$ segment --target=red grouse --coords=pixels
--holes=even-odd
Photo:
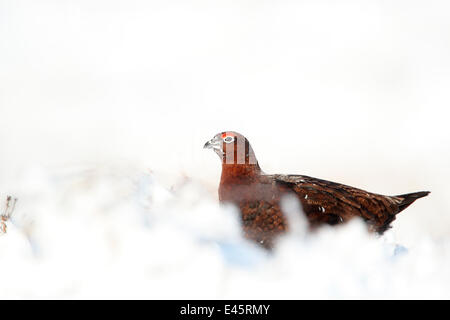
[[[311,227],[315,227],[323,224],[334,225],[346,222],[354,217],[360,217],[367,223],[370,229],[381,234],[389,228],[396,215],[405,209],[417,199],[429,195],[428,191],[418,192],[394,196],[386,196],[372,193],[345,185],[301,175],[294,175],[266,174],[261,170],[248,140],[239,133],[228,131],[217,134],[205,144],[204,148],[213,149],[220,157],[222,164],[222,171],[219,189],[219,198],[221,202],[231,202],[239,207],[245,236],[268,248],[273,247],[273,240],[287,229],[287,222],[280,206],[281,197],[290,193],[295,195],[299,199]]]

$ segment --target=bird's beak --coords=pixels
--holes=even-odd
[[[215,137],[205,143],[203,148],[205,149],[209,149],[220,150],[221,146],[221,141],[217,138]]]
[[[210,141],[207,141],[204,145],[203,149],[204,147],[204,149],[208,149],[212,148],[212,145]]]

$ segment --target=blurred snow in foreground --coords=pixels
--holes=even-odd
[[[304,220],[293,221],[295,231],[280,240],[276,250],[270,254],[243,239],[241,235],[237,212],[231,207],[220,207],[215,196],[199,183],[186,179],[169,190],[157,179],[157,175],[137,169],[114,168],[97,170],[78,170],[57,172],[36,168],[23,174],[16,184],[19,201],[8,225],[8,232],[0,237],[0,299],[9,298],[135,298],[152,299],[175,298],[233,299],[372,298],[450,298],[450,242],[449,238],[438,241],[422,239],[417,246],[406,248],[394,242],[395,227],[382,237],[370,236],[359,221],[337,228],[325,228],[313,235],[304,233]],[[284,204],[290,216],[298,209],[294,203],[287,200]],[[6,195],[0,189],[2,203]]]

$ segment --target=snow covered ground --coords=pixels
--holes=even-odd
[[[236,211],[232,208],[220,208],[214,196],[199,184],[188,180],[183,181],[172,191],[166,189],[153,174],[127,169],[111,168],[97,171],[75,171],[53,174],[37,169],[25,174],[22,181],[17,181],[23,191],[7,232],[0,237],[0,264],[2,268],[0,298],[213,298],[275,298],[450,298],[448,287],[450,280],[450,242],[448,238],[437,241],[423,239],[413,247],[407,248],[396,243],[389,232],[381,238],[369,234],[359,221],[340,228],[326,228],[314,235],[305,233],[304,224],[295,204],[287,204],[287,210],[294,216],[292,232],[280,240],[276,250],[271,254],[242,239]]]
[[[450,97],[450,5],[445,1],[252,1],[140,1],[62,1],[0,0],[0,205],[8,194],[19,198],[11,220],[7,221],[7,233],[0,236],[0,298],[440,298],[450,298],[450,132],[448,128]],[[216,155],[201,148],[205,141],[222,130],[235,130],[249,137],[263,170],[269,173],[299,173],[352,185],[382,194],[397,194],[425,190],[433,192],[401,213],[383,238],[367,234],[358,221],[336,229],[325,228],[315,235],[306,234],[294,202],[287,205],[296,229],[282,239],[271,255],[241,238],[237,212],[231,207],[220,207],[216,198],[220,169]]]

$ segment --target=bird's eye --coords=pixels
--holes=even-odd
[[[234,137],[230,136],[228,136],[223,139],[225,143],[230,143],[234,141]]]

